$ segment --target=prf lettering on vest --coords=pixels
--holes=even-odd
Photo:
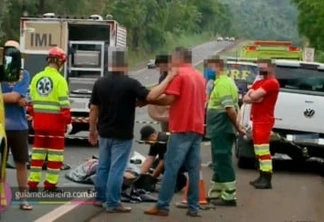
[[[50,34],[43,33],[45,34],[35,33],[31,33],[30,44],[33,47],[54,47],[58,45],[54,43],[52,41],[52,34],[48,33]]]
[[[228,69],[230,70],[227,70],[227,75],[233,79],[236,80],[248,80],[246,79],[250,76],[251,72],[247,70],[232,69]]]

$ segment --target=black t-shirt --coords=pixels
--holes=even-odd
[[[160,142],[165,142],[163,143],[155,143],[155,144],[150,146],[150,150],[149,151],[148,156],[152,156],[156,157],[158,155],[159,160],[163,160],[164,159],[164,155],[166,152],[167,148],[167,144],[169,137],[169,135],[167,133],[163,132],[159,132],[158,134],[157,141]]]
[[[128,140],[133,138],[134,122],[135,118],[136,100],[145,101],[148,94],[149,90],[138,81],[122,74],[118,72],[113,72],[99,79],[95,82],[91,96],[90,103],[99,107],[98,132],[101,137],[118,139],[121,140]]]

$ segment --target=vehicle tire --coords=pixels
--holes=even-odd
[[[255,160],[252,158],[242,157],[238,157],[237,160],[237,164],[238,168],[243,169],[254,169],[255,167]]]
[[[321,164],[321,166],[320,173],[321,177],[324,177],[324,160]]]

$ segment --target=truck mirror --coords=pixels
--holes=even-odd
[[[21,52],[17,49],[13,47],[4,47],[2,50],[0,64],[0,82],[14,82],[19,80],[21,68]]]

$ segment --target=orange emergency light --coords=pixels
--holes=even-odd
[[[292,46],[288,48],[288,51],[293,52],[297,52],[301,51],[299,47],[294,47]]]
[[[250,51],[256,51],[257,50],[257,46],[247,46],[246,45],[245,50]]]

